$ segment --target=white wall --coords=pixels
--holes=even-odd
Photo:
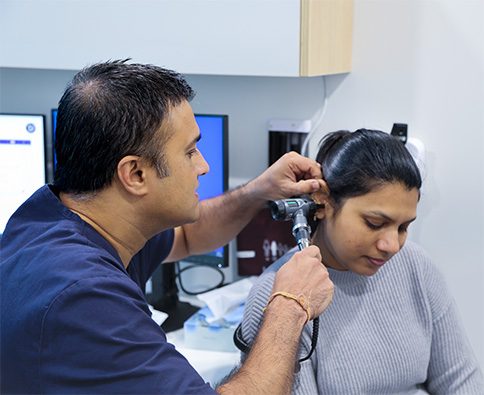
[[[354,71],[341,83],[332,90],[327,116],[323,129],[327,131],[343,126],[352,129],[363,126],[387,129],[394,121],[408,122],[410,134],[425,142],[428,152],[427,175],[417,223],[412,232],[412,237],[425,247],[443,272],[456,299],[471,342],[482,366],[484,366],[484,2],[480,0],[472,1],[356,1],[355,14],[354,55]],[[335,78],[328,80],[330,86],[337,83]]]
[[[442,271],[457,302],[467,334],[480,363],[484,368],[484,46],[484,0],[355,0],[354,58],[353,72],[348,75],[326,77],[329,99],[328,111],[320,128],[322,134],[340,128],[353,129],[365,127],[389,130],[394,122],[408,123],[410,135],[422,139],[428,150],[427,175],[417,220],[410,237],[425,247]],[[188,76],[189,81],[199,93],[193,103],[195,112],[224,113],[230,115],[230,169],[232,177],[251,178],[263,170],[267,160],[267,142],[266,123],[269,118],[311,119],[323,102],[322,78],[277,78],[255,77]],[[7,69],[0,71],[0,111],[22,111],[47,113],[54,107],[73,72]]]

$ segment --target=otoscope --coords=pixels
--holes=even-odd
[[[313,213],[319,206],[309,198],[305,197],[299,197],[301,198],[284,199],[269,202],[273,219],[286,221],[291,220],[293,221],[292,233],[296,240],[300,251],[310,245],[310,234],[311,230],[307,220],[307,216]]]
[[[269,202],[271,210],[272,218],[275,220],[293,221],[292,233],[297,242],[299,250],[302,250],[310,245],[310,237],[311,229],[307,221],[307,217],[313,214],[315,210],[320,206],[308,197],[298,197],[300,198],[283,199]],[[313,320],[313,332],[311,342],[311,350],[307,356],[299,360],[300,363],[310,358],[315,348],[317,342],[319,326],[319,317],[315,317]]]
[[[269,204],[271,211],[272,218],[275,220],[293,221],[292,233],[296,240],[300,251],[310,245],[310,237],[311,229],[308,224],[307,217],[312,214],[320,206],[309,198],[310,197],[303,197],[270,201]],[[310,358],[315,348],[317,341],[319,326],[319,316],[313,319],[313,331],[311,343],[311,349],[309,353],[306,357],[299,360],[300,363]],[[246,353],[250,350],[250,347],[242,337],[241,328],[239,324],[234,333],[234,343],[240,350]]]

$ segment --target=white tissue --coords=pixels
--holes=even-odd
[[[227,312],[243,303],[247,298],[250,290],[256,277],[254,276],[233,283],[209,292],[198,295],[198,298],[205,302],[214,316],[210,318],[210,322],[214,322],[222,318]]]
[[[151,305],[148,305],[149,309],[150,310],[152,314],[151,318],[159,325],[160,325],[168,318],[168,314],[164,312],[157,310]]]

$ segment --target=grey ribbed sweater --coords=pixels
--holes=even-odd
[[[422,393],[445,394],[484,394],[484,379],[460,325],[454,304],[441,276],[422,249],[413,243],[407,242],[404,248],[373,276],[367,277],[348,272],[328,270],[335,287],[333,302],[320,318],[319,338],[316,349],[311,359],[302,363],[300,371],[296,376],[293,390],[294,394],[413,394]],[[262,318],[262,311],[270,295],[276,270],[293,255],[293,249],[262,274],[250,292],[242,325],[242,334],[245,340],[251,343],[256,335]],[[304,328],[300,350],[300,358],[309,353],[312,331],[312,323]]]

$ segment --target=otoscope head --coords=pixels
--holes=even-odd
[[[275,220],[292,220],[294,216],[298,211],[302,211],[302,212],[306,217],[315,210],[316,210],[318,206],[313,200],[308,197],[301,197],[297,198],[294,198],[271,201],[269,203],[271,210],[272,218]]]

